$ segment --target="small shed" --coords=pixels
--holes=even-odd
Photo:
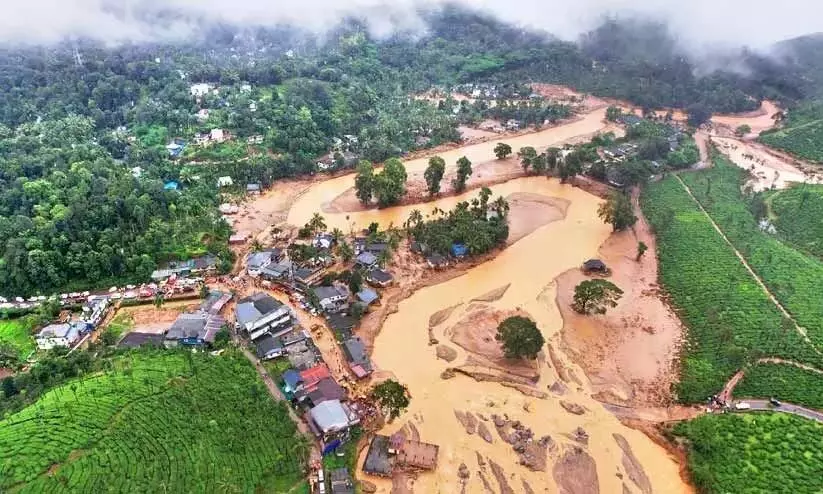
[[[465,244],[459,243],[453,243],[450,249],[451,253],[454,257],[459,258],[465,257],[468,253],[468,248]]]
[[[609,270],[604,262],[598,259],[589,259],[583,263],[582,269],[585,273],[590,274],[588,273],[609,274]]]

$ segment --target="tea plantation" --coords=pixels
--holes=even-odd
[[[254,370],[242,356],[230,353],[217,357],[192,353],[153,351],[118,356],[106,363],[106,371],[69,382],[48,392],[32,405],[0,421],[0,492],[254,492],[285,492],[302,482],[302,464],[308,453],[309,443],[297,433],[284,405],[271,399]]]

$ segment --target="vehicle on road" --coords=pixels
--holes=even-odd
[[[750,404],[746,402],[739,402],[734,405],[735,410],[747,410],[751,409],[751,404]]]
[[[778,400],[775,398],[770,398],[769,401],[770,404],[775,407],[779,407],[782,406],[782,403]]]

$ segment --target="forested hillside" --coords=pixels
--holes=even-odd
[[[664,26],[650,23],[609,21],[574,44],[505,24],[492,18],[451,6],[426,16],[426,35],[399,33],[384,39],[373,38],[361,23],[347,20],[320,39],[294,28],[236,28],[224,25],[204,28],[202,38],[182,42],[107,46],[87,39],[41,47],[0,48],[0,228],[0,293],[15,296],[142,279],[160,263],[210,251],[226,257],[227,226],[217,218],[217,177],[230,175],[235,183],[223,192],[241,195],[246,183],[268,184],[285,177],[316,172],[319,157],[332,156],[336,167],[353,166],[352,156],[378,162],[410,151],[460,139],[457,124],[484,118],[518,118],[539,124],[567,116],[568,108],[535,102],[518,106],[504,102],[495,108],[460,110],[451,101],[435,105],[408,96],[431,88],[481,82],[495,86],[501,98],[527,98],[531,81],[566,84],[602,95],[627,99],[647,108],[670,106],[728,112],[755,109],[758,97],[802,98],[812,90],[809,74],[791,69],[778,75],[766,58],[747,55],[753,70],[747,77],[728,73],[697,75],[696,66],[679,49]],[[207,147],[191,145],[216,128],[226,133]],[[346,156],[331,151],[347,135]],[[808,51],[785,63],[801,65]],[[181,147],[170,155],[166,145]]]

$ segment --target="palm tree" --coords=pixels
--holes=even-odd
[[[256,238],[252,241],[251,246],[251,250],[255,252],[258,251],[262,250],[262,244]]]
[[[344,262],[349,262],[354,256],[354,252],[351,246],[346,242],[344,241],[339,244],[338,250],[339,248],[339,254]]]
[[[413,230],[417,228],[423,221],[423,216],[420,210],[414,208],[411,212],[405,224],[405,227],[407,231]]]
[[[314,213],[307,226],[314,232],[325,230],[327,226],[325,222],[324,217],[318,213]]]
[[[342,238],[344,237],[344,233],[338,228],[334,228],[332,232],[332,236],[335,243],[339,243]]]
[[[504,218],[508,213],[510,209],[509,203],[502,196],[498,196],[493,202],[493,206],[497,213],[499,217]]]

